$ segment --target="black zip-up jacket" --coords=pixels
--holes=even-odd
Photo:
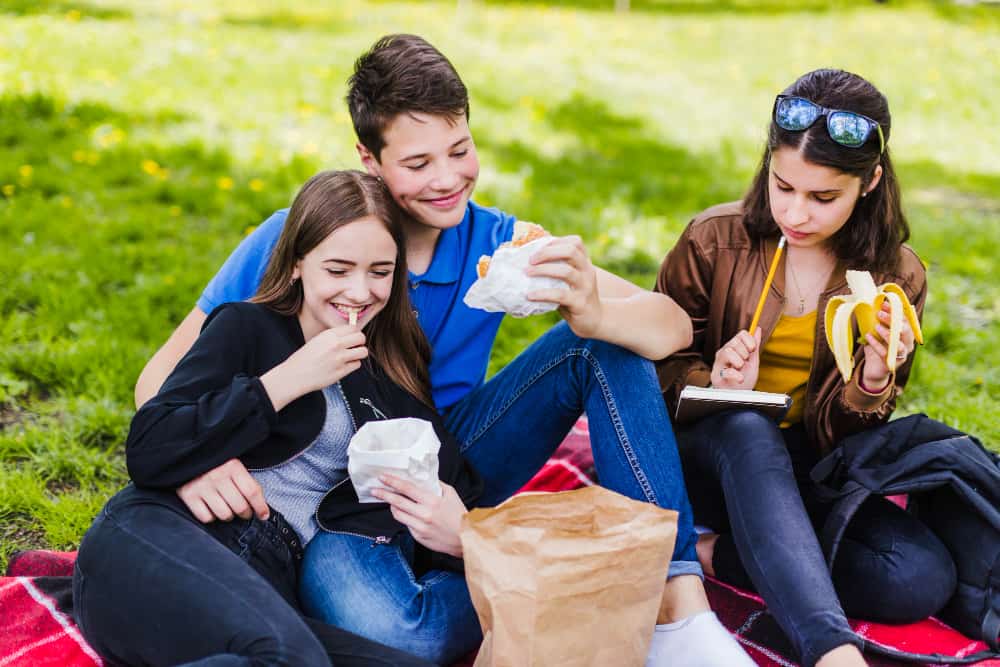
[[[320,391],[308,392],[276,413],[258,377],[280,364],[305,343],[297,317],[283,316],[262,305],[242,302],[223,304],[210,313],[197,340],[165,382],[157,395],[139,409],[132,421],[125,449],[129,474],[137,486],[172,490],[235,457],[251,471],[279,465],[297,456],[315,440],[325,421],[325,401]],[[460,454],[458,443],[446,430],[439,414],[390,380],[370,358],[358,370],[342,378],[341,384],[356,430],[366,422],[384,418],[417,417],[431,422],[441,443],[439,455],[439,479],[453,486],[468,507],[482,494],[482,480]],[[355,533],[384,542],[406,529],[393,518],[386,503],[360,503],[348,478],[331,489],[322,500],[315,516],[322,530]],[[460,562],[446,555],[426,553],[428,567],[460,568]]]

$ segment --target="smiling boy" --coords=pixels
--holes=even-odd
[[[752,665],[709,609],[695,550],[696,539],[676,447],[651,360],[659,360],[691,344],[690,318],[670,297],[642,289],[593,265],[579,236],[557,237],[532,257],[531,274],[563,279],[569,288],[539,291],[532,298],[556,303],[565,321],[548,331],[488,382],[484,382],[490,351],[504,315],[471,309],[461,299],[476,277],[476,260],[512,238],[514,217],[470,201],[480,170],[469,122],[468,91],[448,60],[423,39],[406,34],[383,37],[356,62],[347,99],[358,140],[357,149],[365,169],[382,180],[407,215],[407,251],[410,298],[434,351],[430,367],[433,398],[465,455],[487,482],[481,504],[495,504],[510,496],[539,470],[583,411],[588,414],[595,465],[602,485],[625,495],[679,511],[678,536],[669,575],[648,664]],[[164,378],[192,344],[207,313],[223,302],[245,300],[255,292],[288,212],[279,210],[242,242],[206,288],[197,305],[143,371],[135,391],[140,405],[157,391]],[[206,504],[219,519],[262,510],[260,497],[246,498],[246,481],[238,470],[231,478],[195,479],[183,488],[186,494]],[[393,636],[371,638],[393,644]],[[325,549],[321,540],[308,549]],[[338,558],[331,545],[330,560]]]

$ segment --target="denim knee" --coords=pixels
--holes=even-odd
[[[739,470],[741,475],[752,474],[762,465],[771,468],[778,464],[791,470],[791,462],[780,429],[772,419],[754,410],[735,410],[722,413],[712,418],[711,436],[706,439],[717,470],[721,473],[725,467]]]
[[[864,505],[849,527],[834,564],[834,581],[846,612],[852,616],[889,623],[911,623],[935,614],[947,603],[957,587],[957,571],[953,558],[938,537],[917,518],[879,498]]]
[[[606,370],[613,370],[617,372],[648,374],[655,382],[655,367],[652,362],[624,347],[604,341],[595,339],[583,338],[574,333],[567,323],[564,321],[554,325],[548,334],[558,339],[565,350],[585,350],[588,357]]]
[[[320,532],[307,547],[299,590],[303,607],[308,615],[366,638],[436,663],[449,664],[475,648],[481,638],[478,621],[463,577],[460,573],[440,571],[416,577],[407,558],[413,543],[409,536],[399,537],[392,545],[376,545],[367,538],[345,534]]]

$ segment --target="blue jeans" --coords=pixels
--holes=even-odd
[[[757,590],[807,666],[815,663],[824,653],[840,645],[859,641],[847,624],[844,608],[854,616],[894,623],[912,622],[936,612],[950,597],[956,586],[955,566],[945,546],[921,521],[880,497],[867,500],[850,523],[830,574],[814,528],[820,526],[831,508],[813,493],[809,472],[819,456],[800,425],[782,430],[770,419],[754,411],[732,411],[708,418],[677,433],[692,500],[699,522],[712,526],[719,534],[712,561],[716,576],[729,583]]]
[[[451,571],[433,570],[423,573],[414,571],[414,540],[407,532],[401,533],[389,544],[376,543],[373,539],[358,535],[320,531],[307,546],[300,584],[301,603],[307,614],[343,629],[438,664],[450,664],[478,647],[482,639],[479,623],[463,574]]]
[[[628,497],[678,511],[678,533],[668,576],[702,575],[695,548],[697,540],[674,435],[652,363],[623,348],[600,341],[578,338],[564,321],[553,327],[488,381],[450,408],[445,417],[447,428],[459,441],[464,455],[484,478],[486,488],[479,505],[492,506],[511,496],[543,466],[583,412],[587,414],[596,471],[601,485]]]
[[[117,664],[212,666],[219,667],[262,665],[369,665],[425,667],[428,663],[345,631],[301,616],[296,599],[297,549],[288,536],[291,530],[277,511],[267,521],[238,519],[202,525],[188,512],[174,493],[138,489],[130,485],[110,499],[83,538],[75,566],[73,584],[74,616],[84,636],[101,655]]]
[[[596,470],[602,485],[626,496],[679,511],[678,532],[669,576],[702,575],[695,548],[697,540],[674,437],[652,363],[618,346],[577,337],[564,322],[552,328],[490,380],[446,411],[446,425],[461,443],[463,453],[485,480],[486,489],[478,504],[492,506],[513,495],[544,465],[582,413],[587,412]],[[320,532],[307,546],[299,593],[309,615],[427,659],[458,656],[476,646],[481,633],[463,576],[438,570],[414,576],[406,543],[390,548],[356,536]]]

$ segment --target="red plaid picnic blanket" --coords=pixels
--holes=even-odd
[[[90,667],[104,664],[81,636],[71,618],[71,576],[75,552],[62,553],[40,551],[20,553],[10,561],[6,577],[0,577],[0,667]],[[712,608],[761,667],[796,666],[790,645],[758,596],[710,579],[705,583]],[[985,644],[967,638],[934,618],[913,624],[894,626],[852,620],[852,627],[866,639],[909,652],[967,656],[985,649]],[[541,491],[568,490],[595,483],[587,422],[584,416],[575,426],[555,454],[522,490]],[[880,667],[892,667],[903,663],[870,656],[871,664]],[[978,667],[1000,667],[1000,659],[978,662]],[[472,665],[471,659],[460,664]]]
[[[7,576],[0,579],[0,667],[15,666],[91,667],[105,664],[83,638],[70,617],[72,591],[71,582],[72,554],[63,555],[46,552],[29,552],[11,562],[7,574],[28,573],[23,576]],[[59,576],[35,576],[32,565],[40,565],[40,571],[51,570],[53,565],[62,565]]]

